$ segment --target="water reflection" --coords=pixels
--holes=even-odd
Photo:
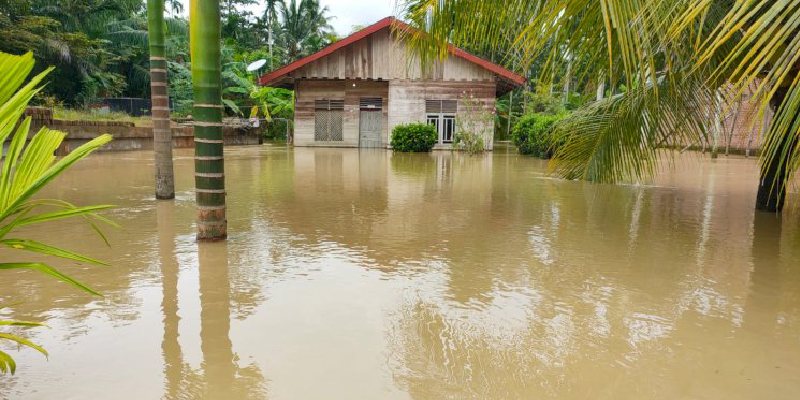
[[[163,314],[163,335],[161,349],[162,349],[165,381],[165,389],[164,398],[169,400],[176,399],[183,393],[190,392],[185,386],[181,384],[188,369],[184,364],[179,342],[178,285],[179,264],[176,256],[174,206],[168,202],[158,202],[156,211],[158,231],[162,233],[159,238],[159,257],[162,280],[162,298],[161,307]]]
[[[193,368],[184,358],[179,339],[179,302],[178,287],[180,268],[176,254],[177,250],[174,214],[174,205],[167,202],[159,202],[157,206],[157,218],[160,235],[159,254],[162,276],[162,292],[163,332],[162,347],[165,387],[163,399],[192,399],[196,398],[215,399],[231,398],[242,399],[266,399],[264,379],[258,366],[252,365],[240,366],[230,338],[231,311],[231,292],[227,246],[225,242],[196,244],[196,258],[194,264],[186,267],[198,269],[199,293],[200,348],[202,355],[200,369]],[[196,309],[181,310],[185,318],[195,318]]]
[[[50,232],[31,232],[71,247],[113,261],[113,269],[77,272],[108,295],[104,300],[87,299],[35,275],[15,275],[16,286],[0,282],[1,294],[30,299],[13,309],[11,316],[39,316],[54,328],[35,337],[52,351],[49,363],[22,353],[20,361],[28,371],[0,383],[0,397],[23,398],[208,398],[376,398],[397,399],[632,398],[800,398],[800,270],[800,226],[791,212],[781,219],[752,212],[757,165],[749,160],[725,159],[681,166],[648,185],[599,185],[550,179],[542,162],[501,151],[477,157],[450,153],[398,154],[377,150],[256,147],[226,149],[230,238],[226,243],[196,244],[192,238],[191,153],[177,153],[178,198],[175,203],[150,201],[151,159],[138,155],[93,157],[52,189],[73,202],[119,203],[114,215],[126,229],[111,233],[113,249],[105,250],[86,240],[80,227],[54,226]],[[116,177],[98,176],[107,188],[92,185],[99,166],[107,167]]]

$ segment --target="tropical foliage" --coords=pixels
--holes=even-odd
[[[54,221],[78,217],[83,218],[99,233],[96,222],[111,222],[95,213],[110,206],[78,206],[59,200],[33,198],[39,191],[73,164],[112,139],[110,135],[102,135],[79,147],[64,158],[58,159],[53,155],[63,140],[64,133],[43,128],[28,141],[31,118],[26,118],[19,122],[28,104],[41,87],[41,83],[51,68],[41,72],[25,83],[34,66],[34,60],[31,52],[19,57],[0,53],[0,76],[4,77],[0,89],[0,144],[10,140],[0,168],[0,246],[8,249],[25,251],[86,264],[105,265],[101,261],[50,245],[33,240],[16,237],[17,228]],[[41,262],[0,262],[0,271],[25,269],[34,270],[60,280],[92,294],[99,294],[86,285],[66,275],[47,263]],[[9,341],[47,354],[43,348],[18,335],[7,332],[0,332],[0,340]],[[8,353],[0,351],[0,373],[15,373],[16,363]],[[32,327],[40,324],[33,322],[0,320],[0,327]]]
[[[52,65],[58,67],[46,79],[47,85],[33,102],[43,104],[83,108],[100,97],[119,97],[150,98],[148,33],[146,0],[9,0],[0,2],[0,51],[18,55],[33,51],[36,62],[35,71],[40,72]],[[316,0],[266,0],[264,15],[256,15],[251,11],[253,4],[263,2],[251,0],[222,0],[220,5],[223,82],[224,87],[237,87],[242,79],[252,83],[256,74],[245,71],[245,65],[259,59],[267,59],[267,68],[274,68],[317,51],[337,38],[329,24],[328,10]],[[166,15],[164,19],[165,49],[169,82],[169,92],[174,111],[179,115],[191,114],[193,93],[191,86],[191,58],[189,50],[189,29],[186,11],[181,0],[165,0]],[[236,110],[247,110],[262,103],[251,99],[249,91],[238,95],[225,93],[227,113],[236,114]]]
[[[392,128],[391,145],[393,150],[401,152],[426,152],[431,151],[437,140],[437,133],[434,126],[422,123],[412,123],[408,124],[402,124]]]
[[[562,113],[558,114],[549,114],[536,113],[523,115],[514,127],[512,133],[512,141],[522,155],[533,155],[537,157],[546,159],[551,158],[553,153],[559,148],[561,144],[553,135],[555,126],[557,122],[565,118],[567,114]]]
[[[535,84],[551,85],[558,79],[566,97],[574,90],[587,95],[608,91],[608,95],[580,109],[555,128],[565,141],[551,164],[561,175],[605,182],[648,178],[655,172],[658,161],[670,153],[659,148],[705,141],[719,113],[719,104],[732,104],[750,89],[762,115],[771,106],[777,113],[766,135],[761,187],[780,210],[784,185],[800,166],[800,57],[800,0],[524,0],[509,2],[502,0],[407,0],[403,11],[408,20],[425,33],[406,32],[407,36],[424,61],[446,56],[446,40],[480,49],[505,48],[504,64],[523,72],[536,67]]]

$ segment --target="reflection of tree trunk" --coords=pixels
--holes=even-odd
[[[206,398],[213,399],[225,399],[231,393],[235,377],[236,369],[231,341],[229,337],[230,323],[230,287],[227,256],[227,245],[223,242],[217,243],[201,243],[198,246],[199,278],[201,313],[201,348],[203,355],[203,369],[207,385]]]
[[[762,329],[766,326],[774,323],[777,314],[779,291],[777,285],[781,282],[779,260],[782,228],[780,215],[756,212],[754,216],[752,250],[753,271],[751,275],[751,291],[746,305],[745,322],[756,328]]]
[[[786,160],[781,160],[780,154],[776,154],[766,165],[762,165],[758,187],[756,209],[772,212],[781,212],[784,206],[785,200],[786,181],[791,167]],[[785,99],[788,88],[779,88],[770,100],[771,107],[776,112]],[[788,132],[782,137],[781,149],[790,149],[795,143],[791,140],[791,136]],[[765,150],[762,142],[762,152]]]
[[[162,306],[164,331],[162,341],[162,352],[164,360],[165,390],[165,399],[177,399],[181,391],[181,383],[183,374],[181,349],[178,341],[179,331],[178,302],[178,279],[179,269],[177,260],[175,256],[174,207],[173,203],[159,202],[157,206],[157,224],[159,235],[159,255],[162,278]]]

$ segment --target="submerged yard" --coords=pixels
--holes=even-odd
[[[127,399],[181,398],[368,399],[556,398],[561,399],[800,398],[800,223],[795,209],[780,218],[753,211],[758,170],[753,158],[683,159],[649,186],[599,185],[548,178],[545,163],[503,148],[479,157],[440,151],[429,154],[393,154],[384,150],[258,146],[227,149],[225,159],[229,228],[228,242],[196,243],[192,151],[178,150],[176,161],[176,201],[152,201],[153,160],[151,151],[97,154],[83,161],[48,188],[46,195],[82,204],[116,204],[108,215],[123,227],[109,232],[110,248],[81,224],[56,224],[24,233],[111,262],[111,267],[62,268],[105,294],[98,299],[31,272],[7,272],[0,283],[0,293],[20,301],[3,310],[7,317],[45,321],[51,328],[30,330],[30,337],[50,351],[49,360],[32,351],[12,352],[20,366],[16,375],[0,379],[0,398]]]

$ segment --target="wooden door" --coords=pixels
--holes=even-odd
[[[376,148],[383,147],[382,135],[383,127],[382,98],[361,98],[360,103],[359,130],[359,147]]]

